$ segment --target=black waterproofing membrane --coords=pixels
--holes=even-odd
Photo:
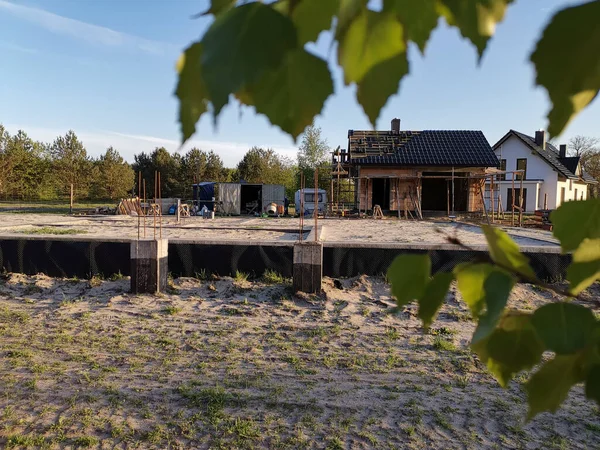
[[[0,270],[28,274],[42,273],[54,277],[72,277],[85,278],[99,274],[107,277],[114,274],[130,275],[130,244],[126,242],[8,239],[0,240]],[[267,270],[273,270],[286,277],[292,277],[293,246],[211,244],[169,242],[168,270],[174,277],[185,276],[193,277],[201,274],[233,275],[237,270],[258,277]],[[484,261],[488,257],[486,252],[456,250],[432,250],[428,251],[355,247],[325,247],[323,257],[323,272],[325,276],[337,278],[361,275],[383,275],[395,257],[402,253],[427,253],[431,256],[433,272],[450,271],[456,265],[463,262],[478,260]],[[535,272],[541,280],[552,282],[562,280],[571,261],[571,256],[554,253],[531,253],[526,253]]]

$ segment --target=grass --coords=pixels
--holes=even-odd
[[[48,226],[44,226],[40,227],[22,230],[18,230],[18,233],[30,235],[65,235],[84,234],[88,231],[71,228],[61,228]]]
[[[0,201],[0,213],[8,213],[13,214],[18,213],[55,214],[68,214],[70,210],[68,199],[63,201],[27,201],[23,202],[13,201]],[[86,211],[99,207],[116,207],[118,202],[108,200],[104,202],[78,202],[74,203],[73,208],[74,213]]]
[[[249,275],[246,273],[238,271],[236,271],[234,278],[235,281],[239,283],[240,283],[248,281],[248,279]]]
[[[382,314],[378,306],[364,305],[361,287],[348,287],[344,292],[326,284],[323,300],[307,302],[286,292],[286,300],[273,300],[274,291],[280,297],[289,286],[260,279],[239,289],[229,277],[218,282],[218,290],[210,291],[212,281],[186,279],[181,294],[160,297],[128,294],[126,285],[101,278],[90,280],[52,280],[52,287],[44,287],[32,304],[23,301],[30,285],[51,286],[38,277],[7,275],[0,286],[0,448],[447,448],[449,439],[465,448],[477,448],[486,441],[504,447],[557,448],[574,438],[592,448],[600,447],[597,407],[585,399],[583,390],[573,389],[560,416],[547,414],[518,429],[518,420],[527,414],[524,395],[518,382],[502,390],[475,357],[462,348],[473,330],[447,318],[444,312],[454,307],[443,305],[443,318],[424,334],[417,316]],[[373,300],[386,294],[382,280],[370,279]],[[565,442],[542,427],[560,430]],[[372,308],[371,315],[361,312],[360,305]],[[565,413],[574,420],[564,427]],[[102,289],[91,289],[90,284],[102,284]]]
[[[455,344],[451,341],[444,338],[440,336],[435,336],[433,343],[433,347],[437,350],[441,350],[450,352],[454,352],[458,350]]]
[[[283,284],[285,281],[284,277],[280,274],[270,269],[267,269],[264,273],[262,277],[262,279],[265,283],[270,284]]]

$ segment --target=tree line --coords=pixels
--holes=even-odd
[[[163,147],[134,155],[134,161],[131,165],[120,155],[117,149],[110,147],[97,158],[91,157],[75,133],[71,130],[50,143],[35,141],[21,130],[12,136],[0,123],[0,199],[7,200],[50,201],[69,197],[72,184],[76,200],[113,201],[138,194],[138,172],[145,181],[147,198],[154,196],[154,172],[161,172],[161,196],[166,197],[178,197],[189,200],[192,196],[192,185],[203,181],[278,184],[285,186],[288,198],[293,199],[294,192],[300,187],[300,173],[304,174],[307,187],[314,187],[314,169],[319,167],[319,187],[328,189],[330,166],[330,150],[326,141],[322,138],[320,128],[313,126],[309,127],[303,137],[296,160],[282,156],[273,150],[256,147],[250,148],[234,169],[225,167],[221,157],[214,152],[193,148],[184,153],[170,152]]]

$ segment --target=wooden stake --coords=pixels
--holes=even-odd
[[[73,206],[74,188],[73,183],[71,183],[70,186],[70,214],[73,214]]]
[[[523,205],[524,201],[523,196],[524,191],[523,190],[523,179],[525,175],[524,171],[521,173],[520,182],[520,191],[519,208],[520,206],[519,213],[519,227],[522,227],[523,213]]]
[[[514,227],[515,223],[515,198],[514,200],[515,194],[515,172],[513,172],[512,177],[512,190],[511,199],[512,209],[511,226]]]
[[[487,210],[485,203],[483,191],[484,188],[480,188],[479,190],[483,206],[484,213],[487,221],[487,224],[490,225],[490,220],[488,215]]]
[[[490,182],[490,196],[491,210],[491,214],[492,224],[494,221],[494,210],[495,206],[494,197],[494,178],[492,175]]]

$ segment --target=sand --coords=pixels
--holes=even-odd
[[[286,280],[249,281],[226,278],[202,280],[183,277],[170,282],[169,294],[157,296],[128,294],[129,279],[79,280],[7,274],[0,281],[0,448],[17,443],[58,448],[90,447],[111,449],[134,448],[324,448],[335,449],[388,448],[408,449],[553,448],[583,449],[600,447],[600,414],[597,406],[585,399],[581,386],[575,387],[557,415],[545,413],[526,424],[525,377],[519,377],[504,391],[467,348],[474,327],[454,286],[439,317],[429,333],[423,332],[412,304],[396,315],[389,313],[393,304],[388,287],[381,278],[363,277],[336,281],[326,278],[323,296],[292,297]],[[552,292],[520,284],[512,294],[509,306],[527,311],[556,298]],[[585,296],[598,298],[598,284]]]
[[[322,227],[321,237],[326,245],[359,243],[392,244],[421,244],[434,245],[447,243],[448,237],[457,237],[466,245],[485,245],[485,238],[480,227],[471,224],[429,220],[425,221],[408,221],[389,218],[385,220],[363,219],[320,219],[319,223]],[[298,239],[299,218],[289,218],[220,217],[213,220],[207,220],[197,217],[184,219],[181,224],[177,224],[174,216],[164,216],[162,220],[162,236],[174,240],[250,242],[271,242],[291,244]],[[133,239],[138,237],[137,218],[125,216],[85,216],[77,217],[54,215],[15,214],[0,214],[0,236],[16,235],[45,227],[50,227],[60,230],[77,230],[81,236],[103,239]],[[558,243],[550,232],[534,229],[504,228],[520,246],[534,246],[557,247]],[[147,237],[154,237],[153,220],[147,219]],[[314,225],[314,220],[306,218],[305,223],[308,230]]]

